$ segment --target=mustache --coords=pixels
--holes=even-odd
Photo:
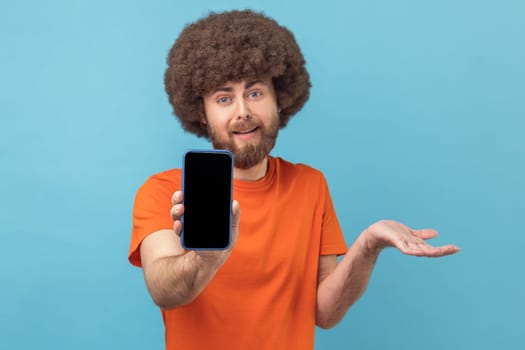
[[[232,125],[231,130],[233,132],[243,132],[251,130],[261,126],[259,122],[252,120],[254,119],[249,119],[247,120],[239,121]]]

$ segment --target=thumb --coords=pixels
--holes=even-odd
[[[237,240],[239,234],[240,214],[240,206],[238,202],[239,201],[233,200],[232,205],[232,248],[233,246]]]
[[[237,200],[233,200],[232,205],[232,228],[236,229],[239,227],[240,219],[240,206],[238,201]]]
[[[412,234],[424,240],[426,240],[434,238],[438,236],[438,232],[436,230],[432,229],[421,229],[419,230],[414,230],[413,229]]]

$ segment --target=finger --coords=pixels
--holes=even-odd
[[[238,227],[240,222],[240,206],[238,201],[237,200],[233,200],[232,203],[232,217],[233,215],[232,223],[232,227]]]
[[[447,245],[438,247],[432,247],[432,251],[427,255],[425,256],[432,257],[440,257],[455,254],[459,252],[460,250],[461,249],[456,246],[451,244]]]
[[[440,257],[449,255],[454,254],[460,251],[460,249],[453,245],[449,245],[438,247],[434,247],[427,244],[410,245],[409,251],[404,254],[417,256],[434,257]]]
[[[182,224],[180,220],[175,220],[174,223],[173,227],[176,234],[180,237],[182,229]]]
[[[172,196],[172,203],[173,205],[181,203],[183,199],[183,195],[182,191],[176,191]]]
[[[415,236],[422,239],[426,240],[434,238],[438,236],[438,232],[436,230],[432,229],[422,229],[420,230],[413,230],[412,233]]]
[[[170,215],[174,221],[173,227],[176,234],[180,237],[182,229],[182,223],[180,219],[184,212],[184,208],[183,204],[176,204],[171,208]]]
[[[179,220],[184,213],[184,205],[182,204],[174,204],[170,211],[170,215],[174,221]]]
[[[240,206],[238,201],[237,200],[233,200],[232,205],[232,239],[233,243],[236,242],[239,233],[240,215]]]
[[[450,244],[446,245],[437,247],[430,247],[428,251],[428,256],[431,257],[439,257],[454,254],[460,251],[460,250],[457,246]]]

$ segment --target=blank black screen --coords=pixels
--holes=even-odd
[[[228,247],[230,241],[232,177],[232,158],[230,154],[225,152],[187,152],[184,158],[184,168],[183,182],[184,200],[183,231],[182,236],[184,248],[192,249],[222,249]]]

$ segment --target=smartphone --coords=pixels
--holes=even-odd
[[[186,250],[217,250],[229,248],[231,239],[231,224],[232,216],[231,211],[232,199],[233,163],[233,154],[226,150],[192,150],[185,153],[183,160],[183,195],[184,213],[181,219],[182,224],[181,243]]]

